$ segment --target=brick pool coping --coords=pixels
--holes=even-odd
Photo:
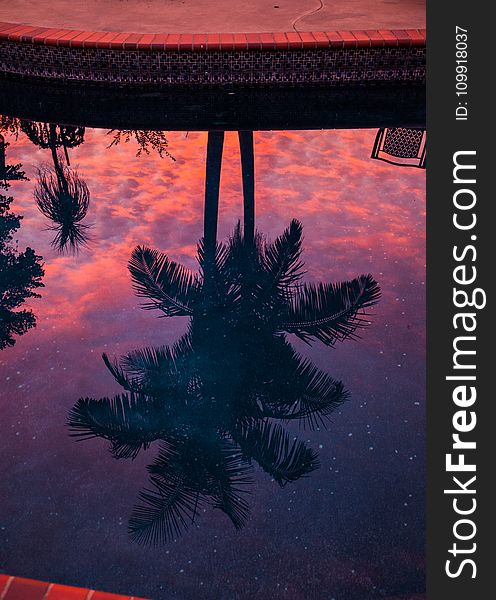
[[[331,48],[393,47],[426,46],[426,29],[338,31],[251,33],[226,33],[176,34],[172,33],[142,34],[127,32],[86,31],[37,27],[12,23],[0,22],[0,40],[54,46],[78,48],[115,49],[147,51],[198,51],[268,50],[308,49]]]
[[[253,33],[145,34],[123,32],[87,31],[47,28],[0,22],[0,75],[84,84],[129,86],[146,85],[158,86],[295,85],[330,85],[423,84],[425,80],[426,33],[424,29]]]
[[[58,584],[53,584],[36,580],[0,574],[0,600],[144,600],[134,596],[107,593],[84,588],[75,587]]]

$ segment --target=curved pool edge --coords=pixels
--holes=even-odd
[[[12,576],[4,574],[0,574],[0,598],[3,600],[17,600],[21,599],[38,600],[133,600],[145,600],[134,596],[101,592],[86,588],[76,587],[55,583],[51,583],[23,577]]]
[[[123,32],[97,32],[47,28],[0,22],[0,74],[68,82],[128,85],[196,86],[209,85],[335,85],[425,82],[425,61],[426,33],[425,29],[315,32],[293,32],[217,34],[143,34]]]

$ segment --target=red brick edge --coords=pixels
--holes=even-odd
[[[45,582],[0,574],[0,600],[144,600],[138,598],[125,595],[118,595],[86,589]]]
[[[121,49],[147,51],[210,51],[313,49],[330,48],[393,47],[426,46],[426,29],[390,30],[373,30],[318,32],[244,33],[198,34],[146,34],[111,32],[96,32],[38,27],[0,22],[0,41],[8,41],[77,48]]]

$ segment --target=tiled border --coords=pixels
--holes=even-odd
[[[86,589],[45,582],[0,574],[0,600],[143,600],[136,597],[132,597],[127,595],[118,595]]]
[[[217,85],[371,85],[387,83],[425,83],[425,30],[309,32],[230,34],[143,34],[58,30],[0,23],[0,74],[55,81],[97,84],[181,86]]]
[[[96,32],[38,27],[0,22],[0,40],[77,48],[117,49],[147,51],[192,51],[196,52],[209,51],[314,49],[331,48],[392,47],[425,46],[426,38],[426,29],[390,30],[374,30],[315,32],[238,33],[170,34],[141,34],[126,32]]]

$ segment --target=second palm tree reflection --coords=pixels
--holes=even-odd
[[[272,243],[251,229],[251,215],[243,233],[239,223],[226,244],[216,242],[213,224],[205,222],[205,235],[198,245],[199,274],[194,274],[159,251],[139,246],[134,250],[128,265],[136,295],[145,299],[144,308],[159,310],[165,317],[189,317],[188,332],[173,345],[135,350],[115,361],[104,355],[105,364],[125,392],[112,398],[80,398],[68,416],[72,435],[85,439],[99,437],[109,440],[111,452],[117,458],[133,458],[155,441],[160,441],[157,459],[149,466],[151,488],[143,491],[129,522],[130,534],[137,542],[159,544],[179,537],[207,503],[227,514],[236,529],[242,528],[248,516],[247,494],[256,464],[282,486],[307,475],[320,466],[316,452],[297,439],[281,425],[294,421],[311,428],[324,426],[327,418],[348,396],[342,383],[319,369],[295,350],[285,335],[292,333],[309,343],[318,339],[327,346],[356,335],[357,329],[368,324],[364,311],[378,301],[381,290],[370,274],[338,284],[303,284],[302,225],[296,220]],[[217,161],[211,154],[206,163],[220,167],[222,144],[217,149]],[[210,181],[214,199],[218,191],[215,175]],[[209,180],[207,176],[206,204],[209,204]],[[204,214],[217,215],[208,205]],[[215,149],[214,135],[208,149]]]
[[[50,149],[54,166],[53,170],[46,167],[39,170],[37,184],[34,191],[35,199],[38,207],[42,213],[52,224],[49,229],[55,231],[56,235],[51,245],[61,253],[68,252],[75,253],[88,242],[88,230],[90,226],[82,222],[87,214],[90,201],[90,192],[85,182],[75,170],[71,169],[68,150],[84,143],[85,128],[26,121],[22,120],[20,125],[21,129],[34,144],[44,149]],[[58,152],[59,147],[63,149],[66,162],[65,166],[61,161]]]

